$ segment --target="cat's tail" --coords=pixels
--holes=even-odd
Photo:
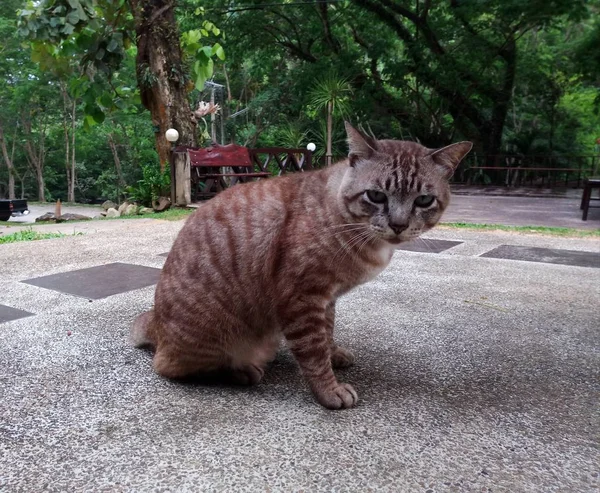
[[[155,347],[153,324],[154,326],[154,310],[152,309],[139,315],[133,322],[130,333],[130,340],[133,345],[138,348],[149,347]]]

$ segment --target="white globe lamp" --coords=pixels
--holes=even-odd
[[[179,138],[179,134],[177,130],[173,128],[169,128],[166,132],[165,135],[167,140],[172,143],[176,142]]]
[[[306,147],[310,152],[314,152],[316,150],[316,146],[315,144],[311,142],[312,143],[308,143]]]

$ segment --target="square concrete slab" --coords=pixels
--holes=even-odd
[[[34,314],[26,311],[0,304],[0,324],[6,322],[22,318],[28,317],[34,315]]]
[[[494,249],[481,255],[481,257],[501,259],[520,260],[525,261],[557,264],[573,266],[600,268],[600,254],[592,252],[531,247],[524,246],[502,245]]]
[[[36,286],[69,294],[90,299],[99,299],[152,285],[157,283],[160,275],[160,269],[143,266],[116,262],[109,264],[26,280],[22,282]]]
[[[424,239],[422,238],[408,243],[397,248],[399,250],[427,253],[440,253],[462,243],[461,241],[440,240],[430,239]]]

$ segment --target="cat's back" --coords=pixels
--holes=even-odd
[[[287,232],[296,219],[305,215],[310,203],[318,203],[324,181],[321,170],[287,175],[231,187],[200,206],[196,212],[189,218],[175,241],[163,270],[165,277],[173,277],[173,284],[183,284],[201,276],[203,284],[217,285],[235,280],[251,279],[256,283],[268,283],[273,274],[271,270],[277,268],[277,260],[282,244],[288,241]]]
[[[309,177],[309,173],[281,176],[238,185],[228,188],[200,206],[196,212],[189,219],[184,229],[194,233],[200,233],[196,228],[200,228],[204,231],[213,233],[219,230],[235,230],[239,235],[247,234],[252,230],[255,237],[257,232],[268,233],[264,228],[272,229],[284,224],[289,214],[299,203],[299,195],[301,191],[303,182]]]

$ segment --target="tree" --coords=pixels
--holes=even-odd
[[[348,80],[340,77],[334,73],[330,73],[315,84],[310,94],[310,103],[318,111],[326,109],[327,120],[326,135],[326,166],[332,165],[332,149],[333,119],[334,115],[346,115],[349,111],[349,97],[352,92],[352,89]]]
[[[415,75],[447,102],[449,110],[463,134],[479,143],[484,153],[493,154],[499,152],[517,70],[517,41],[524,33],[541,26],[562,15],[583,16],[585,1],[566,1],[548,3],[541,0],[531,2],[490,0],[479,2],[452,0],[449,4],[424,1],[420,9],[418,1],[415,9],[410,9],[405,2],[390,0],[352,0],[359,6],[373,13],[383,23],[393,30],[404,44],[408,58],[412,64],[410,68]],[[442,36],[449,26],[454,27],[453,37],[443,40]]]
[[[19,34],[32,40],[33,58],[47,69],[59,58],[75,54],[81,58],[84,75],[76,84],[77,91],[85,102],[84,109],[88,125],[104,121],[106,110],[125,105],[125,92],[119,82],[119,71],[125,58],[133,54],[129,47],[132,42],[137,43],[135,53],[137,82],[142,103],[150,112],[155,131],[157,152],[162,167],[168,160],[170,147],[164,135],[167,128],[174,127],[179,130],[180,144],[191,146],[196,144],[195,124],[192,118],[187,94],[195,86],[187,74],[183,58],[178,27],[175,16],[176,2],[171,0],[134,0],[114,2],[110,0],[44,0],[40,2],[28,2],[26,8],[20,11]],[[204,33],[199,31],[199,35],[186,44],[187,53],[193,53],[195,60],[192,67],[193,80],[203,82],[212,70],[212,57],[224,58],[223,49],[217,43],[212,46],[201,46],[199,42]],[[211,24],[211,33],[216,36],[220,31]],[[210,34],[204,25],[204,32]]]
[[[231,2],[214,0],[210,3],[215,21],[228,22],[228,67],[234,92],[237,85],[235,70],[252,63],[256,83],[267,81],[261,89],[270,90],[275,86],[281,90],[280,106],[293,119],[311,99],[306,91],[327,71],[336,70],[350,79],[353,90],[352,111],[357,119],[371,124],[378,135],[397,136],[418,140],[431,147],[443,146],[459,136],[475,141],[478,151],[491,154],[501,151],[513,95],[530,82],[525,77],[539,78],[539,70],[523,71],[524,40],[531,33],[558,27],[562,36],[578,37],[579,30],[570,28],[590,17],[586,0],[560,0],[549,3],[542,1],[499,0],[432,2],[428,0],[354,0],[347,2],[314,2],[271,4],[255,2],[243,7],[231,6]],[[263,28],[264,36],[254,36],[258,24]],[[550,62],[557,62],[560,54],[551,54]],[[534,52],[532,58],[546,55]]]

